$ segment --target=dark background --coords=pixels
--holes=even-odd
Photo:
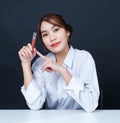
[[[102,97],[99,104],[103,109],[120,109],[120,47],[120,13],[119,0],[58,0],[43,0],[45,1],[39,0],[1,0],[0,3],[0,109],[24,109],[28,108],[22,95],[20,89],[23,83],[22,72],[20,62],[18,55],[18,52],[21,47],[31,41],[33,31],[37,31],[37,25],[39,21],[40,17],[47,13],[55,13],[63,15],[66,21],[73,26],[74,32],[72,38],[72,42],[73,46],[79,49],[83,49],[89,51],[92,55],[96,63],[97,70],[100,88],[102,93]],[[37,47],[40,52],[44,53],[42,45],[37,36]]]

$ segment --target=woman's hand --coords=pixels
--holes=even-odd
[[[36,52],[39,56],[45,60],[45,61],[42,66],[42,68],[41,68],[43,72],[45,71],[49,72],[53,72],[52,71],[60,73],[65,81],[67,85],[68,85],[72,77],[71,73],[61,65],[59,65],[53,60],[41,54],[40,52],[36,51]]]
[[[52,71],[61,73],[61,71],[63,67],[59,65],[53,60],[52,59],[47,57],[43,55],[39,52],[37,51],[36,53],[42,58],[45,60],[45,61],[42,66],[41,68],[44,73],[44,71],[51,72],[52,72]]]
[[[36,50],[34,47],[34,52],[32,52],[32,47],[30,43],[26,44],[28,45],[22,47],[19,51],[18,53],[19,55],[19,59],[20,57],[21,63],[25,64],[23,63],[29,63],[30,64],[33,58],[34,58],[36,54]]]

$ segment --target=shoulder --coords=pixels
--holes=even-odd
[[[85,50],[74,49],[74,51],[76,58],[74,60],[78,62],[79,60],[80,63],[87,64],[95,64],[94,58],[93,57],[89,51]]]
[[[89,51],[85,50],[74,49],[74,60],[77,61],[79,60],[80,61],[83,63],[88,63],[86,62],[94,63],[95,62],[93,57]]]
[[[74,49],[75,56],[76,55],[77,55],[81,57],[88,58],[92,57],[91,53],[89,51],[85,50]]]

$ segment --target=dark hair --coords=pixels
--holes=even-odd
[[[66,23],[62,16],[58,14],[47,14],[43,16],[40,20],[38,27],[38,34],[39,34],[41,41],[42,39],[41,32],[40,28],[43,21],[45,21],[53,25],[58,26],[65,29],[66,31],[70,32],[70,34],[69,39],[70,39],[72,34],[73,30],[72,26]],[[70,44],[70,40],[67,42]]]

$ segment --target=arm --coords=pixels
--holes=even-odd
[[[35,76],[33,76],[31,68],[31,62],[35,55],[36,55],[36,51],[35,48],[33,54],[32,52],[32,48],[31,44],[27,44],[29,45],[22,47],[24,48],[21,48],[19,52],[19,56],[20,58],[23,71],[24,85],[21,89],[22,92],[24,96],[29,107],[30,108],[34,110],[40,109],[42,106],[45,100],[46,94],[44,90],[44,87],[42,86],[43,85],[37,84],[43,80],[38,79],[41,78],[37,75],[38,73],[38,67],[37,65],[33,65],[36,67],[32,67],[35,69],[33,70],[35,74],[33,75]]]
[[[40,53],[37,51],[37,54],[45,60],[44,65],[43,63],[41,70],[42,68],[43,73],[45,71],[49,72],[53,71],[57,72],[61,74],[66,84],[67,85],[68,85],[72,77],[70,72],[62,66],[57,64],[56,62],[51,59],[44,56]]]
[[[98,104],[99,94],[99,89],[97,76],[95,64],[93,59],[90,54],[89,56],[88,54],[88,59],[86,60],[83,69],[82,67],[82,71],[80,75],[78,76],[75,75],[77,74],[72,75],[72,79],[71,80],[66,88],[66,92],[79,104],[81,104],[79,105],[88,112],[91,112],[95,110]]]
[[[30,83],[31,82],[33,78],[31,68],[31,62],[34,57],[36,53],[35,54],[35,51],[33,55],[31,51],[32,51],[32,49],[31,44],[26,45],[28,46],[23,46],[23,48],[21,48],[19,52],[18,52],[20,60],[21,60],[21,63],[23,72],[24,84],[25,88],[27,88]]]
[[[31,82],[27,88],[25,90],[24,85],[21,89],[21,90],[26,100],[28,107],[33,110],[37,110],[42,108],[44,103],[46,99],[47,94],[46,93],[44,78],[42,74],[43,74],[41,70],[40,69],[41,60],[40,58],[34,62],[32,67],[33,73],[33,78]]]

